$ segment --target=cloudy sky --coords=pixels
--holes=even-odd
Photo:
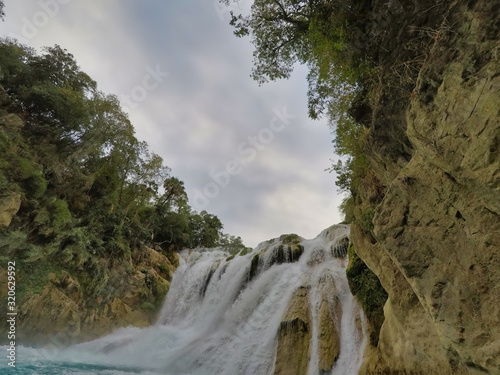
[[[147,142],[152,150],[162,156],[176,178],[183,180],[193,208],[216,214],[223,222],[225,232],[241,236],[247,246],[255,246],[260,242],[282,234],[293,232],[307,238],[314,237],[323,229],[342,220],[337,208],[342,199],[335,187],[335,175],[324,171],[334,158],[331,131],[323,121],[311,121],[307,116],[307,99],[306,68],[298,66],[290,80],[269,83],[260,87],[250,77],[253,47],[248,39],[238,39],[232,33],[227,10],[218,5],[217,0],[5,0],[6,22],[0,22],[0,35],[18,38],[23,43],[37,48],[58,44],[73,54],[83,70],[91,76],[105,93],[116,94],[129,114],[138,138]],[[248,7],[250,0],[240,0],[240,7]]]

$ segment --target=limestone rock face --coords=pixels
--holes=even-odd
[[[157,274],[168,281],[170,281],[175,270],[179,263],[178,259],[179,257],[177,253],[172,253],[171,257],[174,257],[176,265],[174,266],[169,259],[160,252],[147,247],[143,247],[140,252],[136,251],[133,257],[137,267],[142,267],[148,269],[154,269]]]
[[[460,374],[456,367],[452,367],[448,362],[445,351],[441,346],[437,330],[432,320],[421,305],[410,285],[391,258],[378,243],[372,244],[369,238],[363,234],[359,227],[351,224],[351,238],[356,243],[358,255],[364,260],[379,277],[380,282],[389,295],[384,308],[385,319],[380,331],[377,350],[369,354],[360,371],[362,375],[391,373],[398,374],[440,374],[445,375]]]
[[[373,220],[375,241],[368,240],[359,228],[352,227],[352,237],[359,255],[378,276],[389,297],[384,309],[385,318],[378,347],[364,363],[362,374],[500,374],[500,65],[498,47],[500,32],[498,23],[499,9],[491,3],[479,1],[456,3],[446,22],[456,25],[446,43],[438,39],[421,70],[407,113],[407,136],[413,147],[413,155],[410,161],[389,184],[382,202],[377,206]]]
[[[10,195],[5,197],[0,197],[0,227],[8,227],[16,213],[19,211],[21,203],[21,197],[19,193],[14,193]]]
[[[19,329],[19,339],[23,340],[28,337],[26,332],[29,332],[29,341],[34,344],[44,342],[48,336],[56,332],[65,332],[69,338],[77,337],[81,332],[81,325],[80,310],[78,304],[62,291],[54,285],[48,283],[41,294],[37,294],[32,296],[20,306],[18,315],[20,324]]]
[[[146,247],[140,250],[140,254],[134,254],[135,261],[132,265],[134,271],[128,272],[119,267],[113,269],[109,281],[98,298],[88,299],[76,276],[63,271],[48,274],[43,290],[39,293],[29,295],[18,302],[18,330],[19,340],[25,344],[40,345],[56,350],[75,343],[96,338],[107,334],[120,327],[132,326],[145,327],[154,322],[155,312],[162,302],[170,286],[168,279],[172,275],[174,268],[165,256],[152,249]],[[4,277],[0,276],[0,287],[8,282]],[[6,286],[0,292],[0,298],[5,297]],[[8,275],[6,269],[0,269],[0,275]]]
[[[310,357],[311,325],[309,309],[308,294],[308,289],[304,287],[298,289],[292,299],[282,320],[278,336],[278,345],[275,370],[275,375],[286,375],[290,374],[301,375],[306,375],[308,368]]]
[[[302,374],[307,374],[311,356],[313,334],[311,310],[311,300],[315,300],[309,286],[302,286],[295,292],[283,317],[278,334],[278,344],[275,371],[275,375]],[[334,280],[331,276],[322,279],[318,293],[319,293],[317,313],[317,346],[319,375],[330,374],[340,352],[340,338],[338,330],[341,322],[342,310]]]
[[[340,352],[340,339],[338,329],[340,326],[341,308],[338,300],[337,293],[334,293],[334,288],[327,291],[325,287],[323,290],[318,319],[319,320],[318,333],[318,341],[319,371],[320,375],[330,374]],[[334,303],[330,300],[333,299]]]

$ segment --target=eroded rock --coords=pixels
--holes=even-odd
[[[382,202],[376,207],[373,222],[373,238],[368,238],[356,227],[352,227],[352,237],[359,255],[378,276],[389,297],[384,309],[385,320],[381,330],[378,347],[365,362],[362,373],[371,374],[500,374],[500,112],[500,63],[498,59],[499,28],[498,24],[499,8],[489,1],[452,3],[447,18],[436,32],[445,37],[437,38],[421,70],[407,113],[407,134],[413,148],[411,161],[389,182]],[[375,169],[383,182],[383,167]]]

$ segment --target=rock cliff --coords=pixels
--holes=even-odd
[[[358,209],[358,218],[364,206],[373,208],[372,226],[368,232],[357,223],[352,226],[352,240],[357,254],[378,277],[389,297],[384,307],[385,319],[380,331],[378,343],[368,352],[361,374],[500,374],[500,106],[500,3],[483,1],[437,2],[436,7],[446,5],[434,18],[440,20],[436,28],[428,30],[433,39],[420,67],[414,89],[404,102],[393,92],[394,102],[402,104],[393,117],[371,119],[372,144],[369,150],[371,169],[383,194],[369,203],[369,194],[365,194]],[[378,142],[376,130],[386,122],[388,128],[396,127],[402,135],[399,139],[383,139],[384,148],[372,147]],[[382,83],[381,89],[389,102],[392,88]],[[395,8],[394,2],[387,2],[387,8]],[[416,9],[415,15],[424,10]]]
[[[42,345],[59,349],[73,343],[89,340],[108,334],[117,328],[131,326],[145,327],[154,322],[158,310],[169,288],[171,278],[176,266],[177,253],[173,259],[175,265],[165,256],[150,248],[144,247],[135,251],[126,268],[124,264],[114,266],[107,282],[96,296],[89,296],[88,291],[83,288],[79,279],[86,277],[85,272],[73,275],[62,269],[40,276],[38,292],[28,292],[18,298],[18,340],[26,345]],[[0,299],[6,298],[7,271],[0,268],[0,286],[4,285],[0,292]],[[23,277],[18,277],[16,282],[24,283]]]
[[[21,197],[19,193],[14,193],[8,195],[4,197],[0,197],[0,227],[8,227],[10,224],[13,217],[18,211],[20,207],[21,203]]]

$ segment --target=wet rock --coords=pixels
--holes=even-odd
[[[274,375],[287,375],[291,374],[298,375],[306,375],[308,368],[310,356],[310,343],[311,339],[310,318],[308,298],[308,289],[304,287],[300,287],[295,293],[286,311],[280,326],[278,337],[278,345]]]

